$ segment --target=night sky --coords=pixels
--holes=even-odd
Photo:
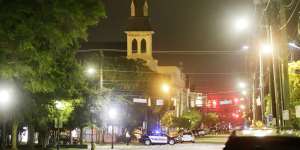
[[[248,17],[253,15],[253,4],[252,0],[149,0],[150,7],[151,21],[152,26],[155,32],[153,36],[153,51],[161,50],[170,51],[174,51],[178,50],[183,51],[233,51],[231,50],[239,51],[241,46],[247,42],[248,36],[247,32],[243,33],[237,33],[233,27],[233,23],[236,18],[245,16]],[[243,72],[244,55],[239,52],[234,54],[220,55],[199,55],[155,54],[154,57],[159,60],[159,65],[179,65],[179,62],[183,62],[184,72],[189,73],[230,73]],[[126,39],[124,32],[125,27],[130,10],[130,0],[103,0],[106,8],[107,18],[100,22],[98,26],[90,30],[89,40],[87,44],[92,43],[115,42],[125,41]],[[237,73],[236,75],[191,75],[192,81],[191,85],[199,91],[212,92],[228,91],[234,88],[237,81],[240,77]],[[107,48],[105,47],[96,47],[99,48]]]

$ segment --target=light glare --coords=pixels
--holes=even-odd
[[[118,113],[116,109],[112,108],[109,110],[109,117],[111,120],[115,120],[117,116],[117,112]]]
[[[162,86],[162,91],[165,93],[169,93],[170,89],[170,86],[168,84],[164,83]]]
[[[86,72],[87,72],[88,75],[94,75],[96,73],[96,69],[92,67],[89,67]]]
[[[63,110],[65,107],[64,103],[60,101],[55,101],[55,105],[58,110]]]
[[[271,45],[269,44],[262,44],[261,48],[261,52],[264,54],[268,54],[272,53],[273,49]]]
[[[10,105],[11,96],[10,95],[9,91],[5,90],[1,90],[0,93],[0,106],[4,107],[8,107],[6,106]]]
[[[235,27],[237,31],[242,31],[248,28],[249,26],[249,22],[247,18],[241,18],[237,19],[235,23]]]

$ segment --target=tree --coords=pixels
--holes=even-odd
[[[174,120],[176,119],[174,115],[174,112],[170,111],[169,111],[165,113],[161,119],[162,125],[165,127],[170,128],[175,127],[175,125]]]
[[[218,123],[219,119],[219,117],[217,113],[206,113],[208,114],[204,115],[203,119],[203,123],[206,124],[206,125],[211,127],[212,126],[216,125]]]
[[[97,0],[66,0],[62,1],[58,0],[32,0],[28,1],[8,0],[1,0],[0,6],[0,79],[11,80],[17,85],[22,94],[22,100],[27,108],[21,108],[18,110],[30,110],[23,113],[18,113],[14,118],[18,116],[25,119],[23,120],[28,123],[30,131],[30,136],[29,141],[33,142],[32,137],[34,131],[33,129],[46,118],[48,118],[46,109],[53,99],[72,99],[80,97],[81,93],[86,90],[85,85],[85,81],[80,67],[75,58],[75,53],[79,46],[79,42],[86,39],[88,27],[95,25],[104,15],[104,10],[101,1]],[[12,148],[16,148],[15,144]],[[38,112],[45,112],[41,114]]]
[[[191,125],[191,121],[189,119],[182,117],[175,117],[174,120],[174,126],[179,127],[177,128],[190,129]]]
[[[300,61],[296,61],[298,62],[293,62],[289,64],[289,78],[290,100],[289,110],[291,111],[291,123],[293,128],[295,129],[299,129],[300,127],[300,119],[298,118],[296,118],[295,110],[295,106],[300,105],[300,76],[298,73],[298,72],[300,69]]]
[[[197,129],[200,125],[202,121],[202,116],[199,111],[192,109],[194,110],[187,111],[183,113],[183,117],[188,119],[189,121],[190,119],[191,124],[190,128],[193,129]]]

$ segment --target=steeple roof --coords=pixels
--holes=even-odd
[[[148,4],[148,0],[132,0],[130,6],[131,11],[131,15],[128,19],[127,26],[127,31],[152,31],[152,28],[150,23],[148,13],[149,15]]]

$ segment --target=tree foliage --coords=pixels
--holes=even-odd
[[[18,114],[26,122],[34,125],[37,130],[39,126],[44,127],[43,131],[48,129],[44,126],[52,120],[51,109],[54,100],[74,100],[82,97],[82,94],[88,92],[88,89],[83,72],[75,57],[76,50],[78,49],[80,41],[87,39],[87,29],[91,26],[96,25],[105,14],[101,1],[97,0],[30,0],[26,1],[16,0],[0,0],[0,79],[9,80],[13,81],[18,87],[22,94],[18,102],[22,107],[17,110],[26,110]]]
[[[208,126],[212,126],[216,125],[219,121],[219,117],[217,113],[208,113],[204,115],[203,119],[203,123],[207,125]]]
[[[300,74],[298,74],[298,73],[300,69],[300,61],[296,61],[298,62],[293,62],[289,64],[289,88],[290,94],[289,92],[290,98],[290,102],[289,109],[291,112],[291,119],[293,127],[294,128],[299,129],[300,127],[300,119],[296,118],[295,113],[295,106],[300,105]]]

